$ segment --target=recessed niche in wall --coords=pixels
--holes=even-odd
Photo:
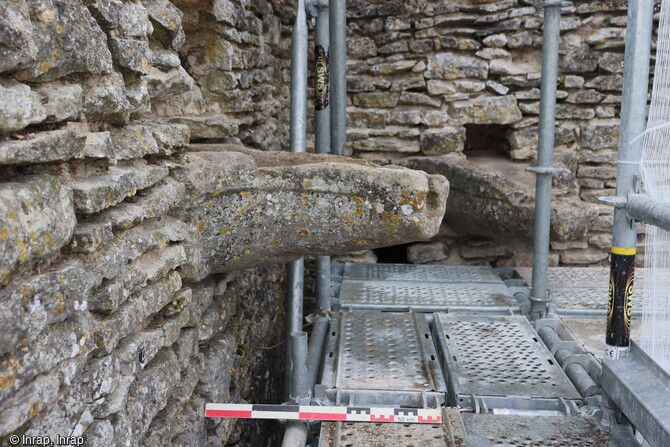
[[[510,146],[507,136],[507,132],[512,128],[508,125],[490,124],[466,124],[466,137],[464,151],[466,156],[489,155],[503,155],[509,158]]]

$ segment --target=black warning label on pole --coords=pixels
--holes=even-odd
[[[322,45],[315,45],[315,110],[320,111],[326,109],[329,104],[329,55]]]
[[[606,342],[607,347],[606,356],[616,359],[627,355],[630,342],[630,333],[632,310],[635,260],[635,249],[625,249],[613,247],[611,257],[611,261],[607,319]]]

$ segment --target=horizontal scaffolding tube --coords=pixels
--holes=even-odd
[[[670,231],[670,203],[662,202],[652,198],[645,194],[631,194],[628,198],[626,205],[626,211],[630,217],[638,221],[656,226],[666,231]]]

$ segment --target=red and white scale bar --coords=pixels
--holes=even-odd
[[[369,407],[316,406],[280,405],[256,404],[225,404],[207,403],[205,411],[205,417],[264,419],[307,420],[341,421],[403,423],[420,423],[437,424],[442,422],[442,410],[436,409]]]

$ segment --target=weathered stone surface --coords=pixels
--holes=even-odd
[[[178,51],[185,42],[185,35],[181,25],[183,14],[174,4],[167,0],[144,0],[143,3],[147,10],[150,18],[154,26],[154,32],[152,36],[158,39],[166,46]]]
[[[43,408],[56,397],[60,383],[60,378],[54,374],[49,375],[44,375],[39,377],[29,384],[25,386],[15,394],[4,401],[0,411],[0,437],[6,436],[28,421],[35,414]]]
[[[431,173],[440,173],[450,179],[451,189],[448,201],[445,221],[452,226],[474,234],[497,237],[510,237],[521,239],[531,238],[534,218],[534,204],[530,186],[504,177],[500,174],[459,159],[444,157],[413,157],[402,161],[401,165]],[[551,234],[552,240],[564,241],[582,239],[598,214],[597,207],[585,204],[577,200],[558,199],[552,203]]]
[[[24,1],[6,1],[0,3],[0,72],[15,70],[34,60],[37,53],[37,48],[34,42],[33,27],[30,21],[29,9],[28,4]]]
[[[14,349],[20,343],[26,345],[35,340],[46,326],[55,322],[64,321],[76,312],[85,311],[87,307],[87,300],[89,292],[93,284],[87,272],[79,262],[73,262],[60,267],[51,272],[37,275],[17,285],[13,291],[2,291],[6,298],[0,308],[0,356]]]
[[[52,80],[73,73],[98,73],[109,72],[112,68],[112,62],[110,53],[107,47],[107,38],[87,9],[81,2],[74,2],[67,0],[52,0],[47,2],[35,2],[32,13],[37,20],[32,20],[34,42],[38,49],[34,60],[27,64],[15,75],[19,80],[40,81]]]
[[[461,127],[447,127],[439,129],[430,129],[422,132],[420,141],[421,143],[421,152],[426,155],[440,155],[451,152],[458,152],[464,150],[465,134],[465,128]]]
[[[74,131],[68,130],[55,130],[36,134],[33,138],[20,140],[11,140],[0,142],[0,165],[17,165],[35,163],[43,163],[67,160],[80,157],[84,155],[85,141],[86,137],[76,135]]]
[[[422,264],[444,260],[448,257],[448,247],[444,244],[440,242],[430,242],[432,243],[411,244],[407,249],[407,258],[409,262],[416,264]]]
[[[193,87],[194,83],[193,78],[180,66],[176,68],[168,71],[161,70],[155,67],[150,68],[146,77],[148,84],[148,93],[151,98],[158,101],[167,99],[174,96],[190,91]]]
[[[125,2],[120,2],[105,0],[94,0],[88,2],[87,6],[99,23],[103,30],[109,33],[113,32],[117,35],[124,37],[146,37],[149,24],[147,11],[141,4]]]
[[[31,90],[28,86],[12,80],[0,80],[0,133],[19,130],[31,124],[42,122],[46,117],[46,111],[42,105],[39,96]]]
[[[353,142],[352,147],[357,150],[362,151],[385,152],[412,153],[419,152],[420,148],[418,143],[414,140],[404,140],[396,138],[382,137],[367,137]]]
[[[37,89],[37,93],[43,98],[43,103],[47,114],[45,122],[51,123],[69,120],[77,120],[82,112],[82,87],[76,84],[70,85],[47,84],[41,86]]]
[[[608,75],[598,76],[585,84],[586,88],[594,88],[598,90],[605,91],[622,91],[623,85],[623,79],[622,75],[616,74],[618,75]]]
[[[478,97],[469,101],[460,101],[449,104],[449,115],[452,119],[454,123],[463,124],[508,124],[517,122],[522,119],[522,114],[517,105],[517,101],[515,97],[511,95],[497,97],[483,96]]]
[[[150,59],[149,48],[147,42],[141,40],[117,38],[118,37],[109,37],[109,43],[113,58],[119,66],[139,74],[148,74],[150,67]]]
[[[58,252],[70,239],[76,222],[74,214],[72,191],[63,185],[53,176],[36,176],[22,177],[19,182],[8,182],[0,183],[0,252],[4,254],[0,259],[0,285],[6,285],[15,271],[28,268],[38,261],[46,259]]]
[[[618,147],[619,139],[619,121],[609,121],[606,122],[590,124],[584,127],[581,131],[581,135],[580,144],[582,148],[597,150],[607,148],[614,149]]]
[[[268,258],[279,261],[290,259],[312,252],[336,254],[404,241],[425,239],[437,233],[448,185],[444,178],[396,168],[383,168],[351,160],[341,164],[342,159],[337,157],[283,153],[270,154],[233,147],[206,145],[183,157],[183,168],[180,179],[186,183],[192,210],[178,213],[194,226],[204,268],[210,272],[222,272],[264,264]],[[329,221],[328,236],[322,235],[324,221]],[[228,152],[225,148],[245,153]]]
[[[358,107],[381,108],[393,108],[398,104],[399,94],[397,93],[360,93],[353,96],[353,104]]]
[[[577,51],[571,51],[563,56],[560,61],[560,68],[563,73],[586,73],[595,71],[598,65],[598,57],[596,56]]]
[[[562,264],[573,265],[594,264],[600,261],[606,260],[608,256],[607,252],[602,250],[598,250],[591,248],[580,250],[566,250],[560,253],[560,259]]]
[[[167,176],[168,172],[167,168],[160,166],[137,163],[126,166],[118,166],[110,167],[108,173],[104,175],[95,176],[80,180],[72,181],[68,185],[74,191],[74,205],[78,213],[88,214],[100,211],[118,203],[126,198],[135,194],[137,190],[146,188],[161,180]]]
[[[471,78],[486,79],[488,75],[488,65],[485,61],[475,57],[458,55],[443,53],[437,53],[428,57],[427,68],[425,75],[426,79],[446,79]]]
[[[104,77],[93,78],[84,86],[84,110],[87,120],[92,121],[107,121],[116,124],[125,124],[129,120],[132,107],[125,95],[125,88],[122,76],[116,72]]]
[[[239,124],[236,120],[220,116],[178,116],[170,119],[171,123],[186,124],[190,130],[191,139],[229,138],[237,135],[239,131]]]

